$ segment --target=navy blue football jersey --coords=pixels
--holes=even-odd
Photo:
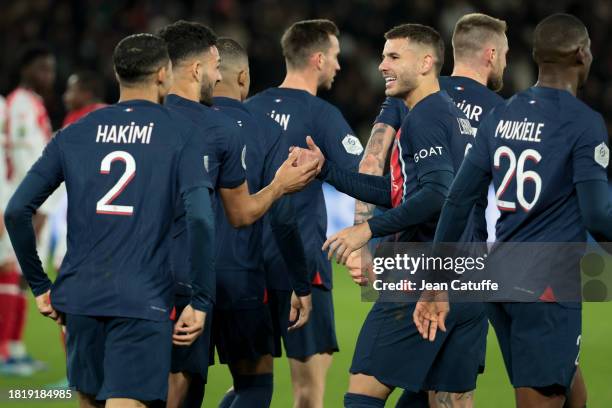
[[[245,151],[245,147],[236,121],[226,116],[218,110],[173,94],[166,96],[165,107],[186,117],[198,128],[203,138],[206,151],[201,159],[210,176],[215,192],[214,207],[217,221],[219,218],[219,214],[223,214],[222,205],[219,201],[218,188],[236,188],[247,180],[243,164]],[[184,208],[178,202],[173,231],[173,237],[172,266],[176,282],[176,294],[188,297],[191,293],[188,276],[190,268],[187,250],[187,240]],[[216,254],[220,253],[219,240],[216,238]],[[215,262],[219,261],[218,255]]]
[[[250,98],[246,103],[249,108],[272,118],[278,123],[283,132],[283,138],[287,144],[306,148],[305,137],[310,134],[327,159],[342,167],[356,171],[360,162],[363,148],[351,128],[337,108],[322,99],[302,90],[283,88],[270,88]],[[326,238],[327,216],[321,181],[315,180],[302,191],[295,194],[295,208],[299,218],[298,223],[309,267],[313,277],[313,284],[323,285],[330,290],[332,286],[331,265],[321,248]],[[291,290],[286,267],[268,224],[264,229],[264,260],[268,278],[268,287],[274,289]]]
[[[397,131],[399,130],[403,121],[408,113],[409,110],[405,103],[401,98],[391,97],[387,97],[382,104],[381,109],[374,122],[374,124],[379,123],[387,124]]]
[[[500,241],[580,242],[586,241],[586,232],[579,209],[574,184],[591,180],[607,180],[607,169],[609,155],[607,131],[602,117],[567,91],[543,87],[533,87],[517,94],[504,103],[496,107],[481,123],[475,145],[466,157],[470,162],[491,174],[496,193],[497,205],[502,213],[496,225],[497,236]]]
[[[504,99],[496,93],[480,83],[470,78],[459,76],[444,76],[439,78],[440,89],[445,90],[458,107],[467,117],[473,127],[478,128],[480,122],[492,108],[504,101]]]
[[[158,104],[141,100],[133,100],[119,103],[96,111],[61,131],[53,139],[30,171],[44,178],[54,189],[64,180],[68,197],[68,248],[57,279],[51,289],[53,306],[62,312],[85,315],[129,317],[156,320],[168,320],[173,300],[173,286],[169,262],[172,221],[176,203],[182,193],[199,186],[211,186],[209,177],[197,152],[201,150],[196,137],[191,137],[197,130],[183,118]]]
[[[218,250],[216,260],[218,305],[222,308],[258,307],[263,303],[266,283],[263,267],[263,219],[243,228],[235,228],[231,226],[224,215],[222,206],[219,206],[217,213],[217,234]],[[288,146],[281,151],[279,147],[281,139],[281,130],[277,123],[265,115],[253,112],[244,104],[237,100],[221,97],[214,97],[214,106],[229,117],[235,120],[241,131],[246,148],[246,153],[244,162],[250,194],[254,194],[266,186],[273,177],[275,171],[288,155]]]
[[[482,119],[497,105],[505,100],[496,93],[480,83],[470,78],[459,76],[445,76],[439,78],[440,87],[447,92],[456,104],[459,109],[466,115],[473,128],[477,129]],[[485,215],[485,209],[488,209],[490,213],[494,217],[498,216],[492,201],[492,187],[491,189],[488,206],[486,199],[480,200],[473,211],[467,227],[462,238],[478,242],[483,242],[487,240],[488,230]],[[494,222],[491,220],[490,230],[492,234]],[[492,240],[495,237],[491,235]]]
[[[433,171],[447,170],[454,173],[460,167],[466,152],[474,142],[475,131],[463,113],[458,109],[445,91],[440,91],[426,97],[415,105],[406,117],[400,129],[397,133],[391,157],[391,202],[393,207],[399,206],[409,197],[420,189],[420,179],[426,174]],[[409,242],[428,242],[434,239],[437,218],[406,230],[400,235],[400,241]]]

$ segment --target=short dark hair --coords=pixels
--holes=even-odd
[[[545,18],[536,26],[533,36],[533,57],[536,63],[556,63],[561,62],[568,57],[571,57],[577,50],[588,38],[588,32],[586,27],[581,20],[570,14],[558,13]]]
[[[389,40],[394,39],[405,38],[415,42],[421,44],[431,47],[435,55],[434,66],[437,74],[439,74],[444,62],[444,52],[445,50],[444,43],[439,33],[431,27],[419,24],[403,24],[393,28],[385,33],[385,39]]]
[[[483,45],[487,39],[494,35],[502,36],[506,33],[507,25],[505,21],[480,13],[472,13],[465,15],[458,20],[455,26],[452,38],[452,44],[456,59],[469,56],[482,49]]]
[[[331,45],[329,36],[339,36],[339,31],[336,25],[332,21],[325,19],[314,19],[301,21],[294,23],[286,30],[281,39],[282,50],[288,66],[295,68],[300,68],[304,67],[310,55],[314,52],[324,52],[328,50]]]
[[[152,34],[135,34],[124,38],[116,45],[113,55],[114,68],[120,80],[127,83],[135,83],[143,81],[148,76],[154,73],[160,68],[165,66],[169,63],[169,58],[167,46],[164,40],[159,37]]]
[[[104,90],[103,83],[100,77],[100,74],[90,70],[81,70],[74,73],[74,74],[78,79],[78,87],[83,90],[90,92],[95,98],[103,99],[104,95]]]
[[[36,60],[43,57],[53,56],[52,52],[48,46],[42,43],[32,43],[27,45],[23,48],[20,51],[18,59],[18,67],[22,69],[26,68]]]
[[[167,26],[160,30],[159,36],[165,40],[168,45],[169,54],[172,61],[175,64],[195,54],[202,53],[217,44],[217,35],[208,27],[201,23],[179,20]]]
[[[248,55],[245,49],[236,41],[228,37],[220,37],[217,41],[217,46],[221,59],[221,69],[226,68],[228,63],[230,64],[238,62],[248,65]]]

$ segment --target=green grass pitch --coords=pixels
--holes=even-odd
[[[612,303],[586,303],[583,310],[583,327],[581,365],[587,384],[589,395],[589,407],[612,407]],[[334,272],[334,298],[336,314],[336,327],[341,351],[336,354],[328,376],[325,403],[326,407],[341,407],[343,395],[347,388],[349,367],[355,342],[363,320],[372,304],[361,302],[359,288],[351,282],[344,268],[336,266]],[[39,315],[31,300],[26,335],[27,346],[34,357],[48,362],[50,369],[27,379],[0,377],[0,407],[8,408],[37,406],[52,407],[77,407],[76,400],[51,402],[47,400],[36,403],[32,401],[12,402],[8,400],[8,389],[41,388],[60,379],[65,374],[64,352],[60,344],[59,330],[55,323]],[[476,396],[476,406],[483,407],[509,408],[514,406],[512,389],[508,381],[494,333],[490,331],[488,341],[488,350],[485,373],[479,378]],[[275,375],[273,408],[290,408],[292,397],[288,365],[285,359],[278,359],[275,364]],[[210,368],[204,407],[215,407],[226,389],[231,386],[231,378],[225,366],[217,365]],[[393,407],[399,395],[397,390],[386,406]]]

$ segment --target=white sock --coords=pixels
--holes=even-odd
[[[22,358],[26,356],[26,350],[25,345],[23,342],[19,341],[9,341],[8,344],[9,356],[17,359]]]

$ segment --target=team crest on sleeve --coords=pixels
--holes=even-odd
[[[347,134],[342,141],[342,144],[345,150],[350,154],[357,155],[361,154],[364,150],[358,138],[351,134]]]
[[[244,170],[246,170],[246,145],[244,145],[241,154],[241,163]]]
[[[594,158],[595,162],[602,166],[603,168],[607,168],[609,163],[609,149],[607,145],[603,142],[602,143],[595,147],[594,154]]]

